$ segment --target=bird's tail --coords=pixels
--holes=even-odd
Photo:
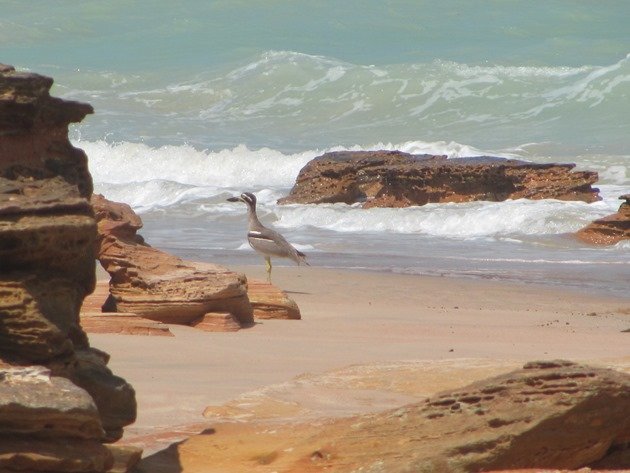
[[[308,266],[310,266],[310,265],[306,260],[306,255],[300,251],[298,250],[296,250],[296,255],[297,253],[298,258],[296,261],[298,265],[304,264]]]

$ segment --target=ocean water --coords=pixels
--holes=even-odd
[[[53,95],[92,103],[96,113],[70,129],[73,143],[87,152],[97,192],[132,205],[146,223],[142,233],[151,244],[186,258],[230,264],[254,264],[263,261],[245,244],[245,207],[225,200],[247,189],[259,196],[261,220],[276,227],[309,256],[312,265],[541,283],[620,295],[629,295],[630,249],[628,242],[597,249],[575,240],[571,234],[594,219],[616,212],[621,194],[630,192],[630,28],[630,3],[626,1],[519,0],[403,1],[191,1],[176,2],[51,0],[46,2],[5,1],[0,19],[0,62],[55,77]],[[595,203],[517,200],[498,203],[437,204],[403,209],[364,209],[345,205],[276,205],[276,199],[287,194],[302,166],[322,152],[341,149],[399,149],[407,152],[446,154],[452,159],[485,154],[519,158],[536,162],[575,162],[578,168],[598,171],[602,200]]]

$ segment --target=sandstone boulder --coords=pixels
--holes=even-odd
[[[572,171],[574,164],[539,164],[493,157],[481,157],[449,159],[445,156],[413,155],[397,151],[345,151],[327,153],[312,160],[300,171],[295,184],[288,196],[279,200],[279,203],[362,203],[363,208],[376,207],[403,207],[430,203],[474,201],[478,200],[497,201],[522,198],[541,199],[579,200],[589,202],[599,200],[598,190],[590,186],[598,180],[597,172],[581,171]]]
[[[252,309],[247,296],[246,277],[218,265],[186,261],[151,247],[136,232],[142,225],[141,220],[128,205],[109,201],[102,196],[94,195],[92,201],[98,223],[99,240],[98,245],[98,258],[102,266],[110,275],[110,296],[102,309],[107,312],[125,312],[165,323],[190,324],[210,312],[228,312],[242,325],[246,326],[253,323]]]
[[[102,308],[103,304],[109,296],[109,281],[99,280],[97,282],[95,291],[84,299],[80,313],[80,320],[81,326],[86,333],[111,333],[131,335],[164,336],[173,336],[168,325],[141,317],[135,314],[117,312],[115,313],[103,313]]]
[[[203,331],[214,332],[231,332],[240,330],[242,325],[228,312],[211,312],[205,314],[201,317],[191,322],[192,326]]]
[[[630,376],[610,370],[593,368],[563,361],[527,363],[522,369],[432,397],[422,403],[355,420],[331,441],[322,440],[316,451],[323,457],[315,471],[334,464],[332,471],[347,471],[362,466],[367,469],[378,464],[381,471],[443,471],[466,472],[522,468],[556,468],[575,469],[586,466],[600,459],[613,449],[625,445],[630,437]]]
[[[106,471],[113,465],[113,456],[102,442],[104,434],[99,413],[91,396],[66,378],[51,376],[51,371],[43,366],[13,366],[3,363],[0,367],[1,378],[0,383],[0,470],[5,471],[76,471],[81,472]]]
[[[102,439],[104,433],[96,405],[88,393],[65,378],[51,376],[50,370],[42,366],[13,366],[6,364],[0,366],[2,377],[0,381],[0,434],[13,433],[17,435],[35,435],[41,437],[71,437],[83,439]]]
[[[583,241],[588,243],[602,245],[611,245],[623,240],[630,240],[630,194],[620,196],[620,199],[624,201],[619,208],[618,212],[603,218],[596,220],[576,233],[577,237]]]
[[[255,280],[250,279],[248,283],[248,293],[249,299],[253,308],[255,319],[301,319],[301,314],[298,306],[293,299],[288,296],[287,293],[276,286],[265,281]]]
[[[557,360],[528,363],[521,369],[473,383],[462,388],[441,392],[421,401],[387,411],[334,420],[319,419],[300,423],[295,421],[245,424],[234,422],[213,425],[213,430],[197,435],[146,460],[142,471],[161,471],[159,465],[177,465],[182,473],[204,471],[281,471],[286,473],[345,472],[401,473],[406,472],[471,472],[504,470],[579,469],[590,465],[612,469],[629,468],[628,456],[623,454],[630,438],[630,374]],[[239,405],[250,406],[241,399]]]
[[[106,446],[97,441],[89,440],[61,438],[49,439],[30,438],[26,439],[14,436],[0,437],[0,471],[8,473],[28,472],[33,473],[39,472],[44,473],[60,473],[64,472],[81,473],[108,472],[114,464],[114,459],[112,454]]]
[[[0,65],[0,361],[0,471],[74,471],[105,472],[113,463],[112,453],[102,443],[120,438],[123,427],[135,420],[136,406],[133,388],[106,368],[107,356],[90,347],[88,338],[80,326],[79,311],[83,299],[94,289],[96,225],[89,199],[93,190],[85,153],[73,147],[68,138],[68,123],[81,121],[93,109],[87,104],[66,101],[49,96],[52,79],[35,74],[17,72],[10,66]]]

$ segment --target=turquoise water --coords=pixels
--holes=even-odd
[[[377,64],[426,63],[438,59],[476,65],[487,64],[546,66],[610,65],[628,54],[630,7],[626,0],[588,1],[527,0],[391,1],[375,0],[315,1],[248,0],[157,2],[124,0],[96,1],[49,0],[44,2],[5,1],[3,5],[0,54],[17,65],[37,67],[48,64],[73,69],[143,71],[191,68],[195,72],[233,62],[240,62],[269,50],[287,50],[329,57],[356,64]]]
[[[0,19],[0,62],[52,76],[55,96],[92,103],[97,113],[70,129],[73,142],[87,151],[97,191],[113,199],[129,202],[145,220],[144,234],[151,243],[187,257],[224,262],[255,263],[259,259],[242,243],[243,209],[224,202],[226,197],[247,190],[257,193],[264,221],[280,228],[309,255],[313,264],[421,273],[539,281],[625,294],[630,273],[627,243],[597,250],[574,240],[570,234],[592,220],[616,211],[619,195],[630,192],[630,27],[630,1],[485,0],[467,1],[183,1],[179,2],[46,0],[41,2],[3,1]],[[565,161],[599,172],[603,201],[593,204],[550,201],[521,201],[363,211],[349,206],[276,206],[275,200],[288,192],[301,166],[328,149],[386,149],[446,154],[451,158],[484,154],[510,156],[540,162]]]
[[[0,60],[55,77],[57,95],[91,102],[99,112],[80,126],[83,140],[138,141],[158,145],[184,142],[215,150],[240,144],[256,147],[268,146],[287,151],[326,147],[441,140],[454,141],[488,149],[509,148],[531,143],[546,143],[545,152],[561,155],[585,151],[627,155],[630,141],[630,58],[630,4],[626,1],[444,1],[211,1],[155,2],[119,0],[110,2],[88,1],[4,2],[0,27]]]

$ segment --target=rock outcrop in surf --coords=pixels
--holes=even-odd
[[[425,155],[414,155],[397,151],[345,151],[327,153],[312,160],[301,170],[289,195],[278,201],[283,204],[335,203],[339,202],[348,204],[361,203],[363,208],[378,207],[403,207],[433,203],[480,201],[500,201],[520,198],[574,200],[589,202],[600,200],[598,189],[591,187],[598,179],[597,173],[590,171],[574,171],[575,164],[539,164],[516,160],[485,156],[479,157],[449,159],[445,156]]]

